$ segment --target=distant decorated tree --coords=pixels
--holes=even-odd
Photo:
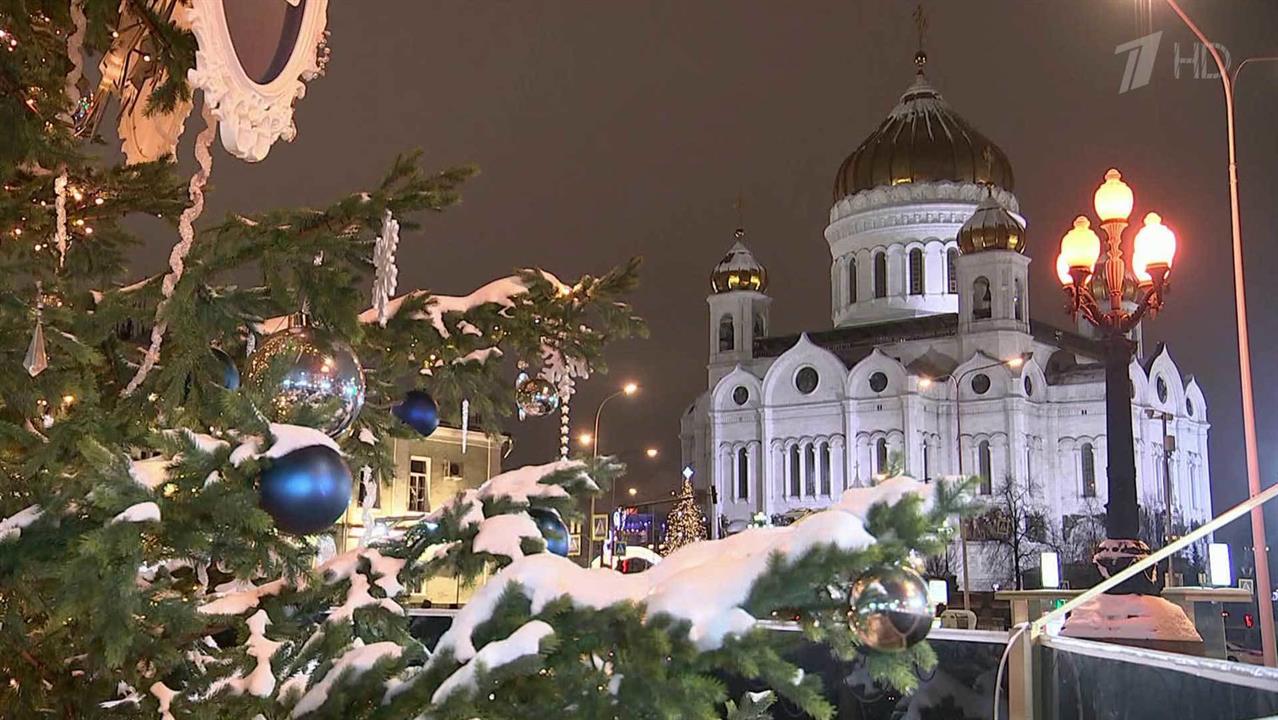
[[[705,517],[695,500],[693,489],[690,480],[685,479],[677,501],[668,518],[666,534],[660,548],[661,555],[667,555],[684,546],[707,538],[707,526]]]

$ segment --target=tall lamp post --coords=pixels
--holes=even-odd
[[[1021,355],[1007,360],[971,368],[956,376],[952,374],[940,378],[948,382],[953,382],[955,390],[955,424],[956,428],[955,443],[957,458],[957,469],[959,477],[964,475],[963,456],[961,445],[962,432],[961,423],[962,382],[969,376],[981,371],[1001,367],[1019,368],[1032,356],[1032,352],[1027,352]],[[963,579],[963,606],[965,611],[970,611],[970,591],[969,558],[965,524],[960,520],[959,533]],[[925,377],[920,380],[920,384],[925,390],[935,381]]]
[[[1149,554],[1149,548],[1140,540],[1129,367],[1135,352],[1135,343],[1127,336],[1146,315],[1162,309],[1167,280],[1175,255],[1176,237],[1155,212],[1145,215],[1143,228],[1135,235],[1130,266],[1141,291],[1132,311],[1124,306],[1125,285],[1129,276],[1121,242],[1134,202],[1134,195],[1117,170],[1111,168],[1094,196],[1094,207],[1107,241],[1105,257],[1101,260],[1101,241],[1085,216],[1079,216],[1062,239],[1057,264],[1058,275],[1069,298],[1069,310],[1074,317],[1080,314],[1100,331],[1104,350],[1106,409],[1108,500],[1106,507],[1107,539],[1101,543],[1095,561],[1106,578],[1138,558]],[[1154,589],[1152,568],[1149,574],[1139,576],[1115,589],[1119,592],[1150,594]],[[1105,297],[1095,298],[1088,283],[1095,271],[1100,273]]]
[[[1234,94],[1237,75],[1231,75],[1218,49],[1174,0],[1165,1],[1198,39],[1215,63],[1222,83],[1226,117],[1228,162],[1227,168],[1230,198],[1234,287],[1244,430],[1244,438],[1249,494],[1253,498],[1261,492],[1261,486],[1252,379],[1244,277],[1237,164]],[[1258,506],[1251,510],[1252,539],[1254,548],[1263,657],[1265,666],[1273,667],[1278,663],[1272,602],[1265,600],[1271,592],[1266,535],[1262,508]],[[1246,60],[1234,72],[1240,72]]]
[[[586,441],[593,445],[593,457],[598,459],[600,444],[600,423],[603,411],[608,402],[620,396],[633,396],[638,392],[639,386],[633,382],[628,382],[618,390],[607,396],[600,402],[595,417],[593,434]],[[592,495],[590,503],[590,514],[586,529],[586,555],[587,567],[593,561],[594,553],[593,525],[596,508],[596,498]]]

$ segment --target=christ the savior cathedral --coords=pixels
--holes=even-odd
[[[926,78],[920,62],[919,73],[880,125],[842,163],[834,179],[833,203],[825,236],[830,252],[831,326],[788,335],[771,334],[767,271],[744,244],[743,230],[710,277],[708,385],[681,420],[682,455],[696,486],[718,491],[711,524],[715,536],[738,531],[758,517],[780,522],[837,500],[845,488],[870,484],[896,461],[914,478],[978,474],[983,494],[998,495],[1006,482],[1064,542],[1081,523],[1103,513],[1106,496],[1104,375],[1099,344],[1084,331],[1064,330],[1030,318],[1026,229],[1014,191],[1014,171],[1005,153],[956,112]],[[1198,525],[1210,517],[1207,405],[1195,380],[1183,375],[1164,346],[1141,349],[1130,368],[1140,505],[1153,517],[1164,518],[1170,496],[1175,525]],[[1005,572],[982,562],[972,569],[973,587],[1008,581]]]

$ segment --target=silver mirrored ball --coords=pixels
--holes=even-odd
[[[359,360],[347,343],[318,328],[310,327],[292,327],[267,337],[249,360],[246,381],[248,387],[267,398],[266,406],[261,409],[272,421],[298,423],[309,417],[313,426],[331,436],[337,436],[348,428],[358,415],[365,401],[365,380]],[[274,372],[278,366],[283,372]]]
[[[559,408],[560,396],[553,384],[542,378],[529,376],[522,372],[516,382],[516,403],[521,419],[526,416],[538,417],[552,413]]]
[[[902,651],[920,642],[928,635],[933,621],[932,608],[928,598],[927,585],[923,578],[911,569],[898,567],[884,567],[868,571],[855,581],[849,591],[849,605],[848,616],[850,627],[863,645],[870,649],[886,652]]]

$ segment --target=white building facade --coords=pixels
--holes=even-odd
[[[1002,152],[954,112],[920,72],[881,126],[839,168],[826,238],[831,254],[831,328],[780,336],[770,335],[766,271],[742,242],[744,232],[714,272],[709,307],[708,385],[681,420],[682,453],[698,487],[716,489],[712,532],[722,534],[744,529],[757,514],[772,519],[829,505],[847,488],[871,484],[896,462],[911,476],[980,475],[982,494],[997,495],[1002,483],[1014,483],[1067,541],[1072,525],[1104,513],[1107,486],[1103,354],[1098,342],[1083,334],[1030,320],[1024,220],[1013,192],[1013,169]],[[1169,496],[1175,525],[1198,525],[1210,517],[1207,407],[1197,382],[1183,375],[1164,346],[1158,346],[1130,366],[1140,505],[1152,515],[1165,518]],[[973,568],[973,586],[997,582],[998,570]]]

